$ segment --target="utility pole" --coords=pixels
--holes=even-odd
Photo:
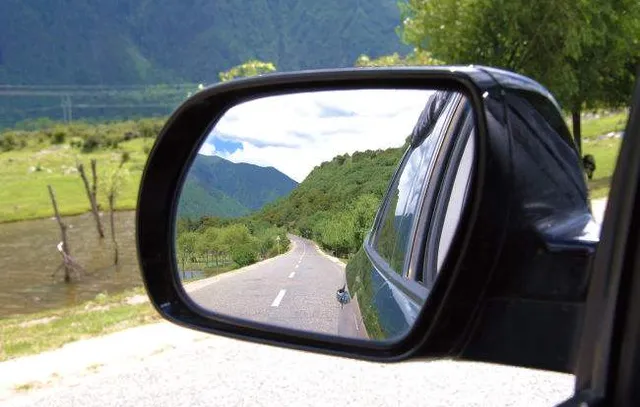
[[[66,94],[68,95],[63,95],[61,98],[61,105],[63,113],[63,119],[65,123],[68,123],[72,121],[72,104],[70,95]]]

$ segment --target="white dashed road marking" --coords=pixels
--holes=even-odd
[[[281,289],[271,305],[271,307],[278,307],[284,296],[286,292],[286,289]]]
[[[291,272],[289,276],[287,277],[290,279],[294,277],[295,276],[295,272]]]

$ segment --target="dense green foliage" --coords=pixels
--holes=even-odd
[[[170,114],[201,83],[218,83],[220,73],[233,73],[233,69],[246,61],[263,60],[283,71],[327,67],[347,67],[363,52],[375,56],[405,49],[394,31],[399,21],[399,11],[394,0],[378,0],[359,2],[300,0],[250,0],[245,2],[144,0],[46,2],[31,0],[3,0],[0,13],[0,84],[17,85],[46,85],[17,94],[0,89],[0,128],[11,127],[19,121],[41,117],[63,119],[62,101],[68,95],[73,106],[73,118],[128,119]],[[108,85],[102,89],[85,89],[82,85]],[[50,85],[74,85],[73,89],[61,90]],[[166,84],[146,88],[126,85]]]
[[[272,167],[262,167],[255,165],[243,163],[235,163],[216,156],[208,156],[198,154],[190,169],[180,198],[179,211],[179,216],[195,219],[205,216],[216,217],[235,217],[244,215],[261,208],[266,204],[288,194],[297,186],[297,182]]]
[[[178,207],[178,213],[180,217],[185,217],[195,219],[205,216],[232,217],[239,217],[249,213],[249,209],[236,200],[230,197],[218,189],[214,189],[208,190],[199,184],[196,179],[188,178],[183,187]]]
[[[0,83],[23,84],[125,84],[191,82],[215,82],[219,73],[250,59],[271,61],[282,70],[336,66],[348,66],[363,52],[374,55],[391,53],[400,50],[402,46],[394,31],[399,21],[399,11],[394,0],[378,0],[361,2],[298,0],[252,0],[241,3],[213,1],[123,0],[117,2],[72,0],[64,3],[27,0],[4,0],[0,17]]]
[[[209,275],[235,268],[247,266],[256,262],[285,252],[288,248],[290,243],[283,228],[275,227],[266,223],[248,219],[225,220],[217,218],[203,218],[198,221],[192,221],[183,218],[179,220],[177,233],[176,248],[178,263],[182,270],[200,270]]]
[[[256,60],[249,60],[226,71],[219,73],[219,78],[221,82],[229,81],[238,78],[255,76],[273,72],[277,70],[273,63]]]
[[[361,246],[364,236],[371,227],[373,219],[405,148],[393,148],[385,150],[359,152],[337,156],[332,161],[323,163],[314,169],[300,185],[287,197],[266,206],[257,216],[273,224],[285,227],[305,237],[313,239],[326,249],[330,250],[340,257],[345,257],[356,252]]]
[[[149,140],[149,146],[158,134],[165,122],[164,118],[144,119],[115,122],[95,123],[95,124],[79,121],[66,124],[50,122],[43,129],[33,130],[8,129],[0,132],[0,152],[4,152],[29,148],[44,147],[50,145],[68,145],[73,148],[77,148],[85,153],[101,149],[118,149],[120,143],[140,138]]]
[[[360,55],[356,61],[355,66],[358,67],[376,67],[399,66],[418,66],[443,65],[443,62],[433,58],[431,54],[427,51],[421,50],[417,50],[403,57],[396,53],[389,55],[385,55],[372,59],[365,54]]]
[[[272,236],[273,232],[287,230],[317,242],[325,249],[340,257],[349,257],[359,250],[365,237],[372,225],[374,217],[402,155],[404,148],[392,148],[383,150],[359,152],[337,156],[332,161],[323,163],[315,168],[290,194],[264,206],[262,210],[241,218],[231,219],[222,219],[218,217],[181,217],[178,229],[179,236],[187,232],[202,231],[208,228],[233,227],[240,225],[255,236]],[[258,251],[256,257],[264,257],[265,251],[272,250],[272,246],[267,245]],[[244,249],[237,249],[243,253],[247,252],[246,247],[253,247],[254,253],[257,246],[246,245],[239,238]],[[189,235],[181,239],[196,239]],[[237,255],[236,262],[243,256]],[[229,262],[233,255],[228,255]],[[182,258],[189,259],[186,254]],[[190,253],[188,249],[183,253]]]
[[[493,0],[410,0],[400,4],[402,11],[402,25],[400,30],[403,40],[420,50],[429,50],[435,58],[450,64],[480,64],[505,68],[532,77],[547,86],[574,118],[574,137],[580,142],[580,112],[585,108],[628,105],[640,56],[640,3],[636,0],[603,1],[597,0],[548,0],[532,2]]]

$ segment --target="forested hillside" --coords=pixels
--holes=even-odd
[[[368,151],[342,155],[315,168],[299,186],[288,196],[266,206],[257,216],[275,225],[285,227],[305,237],[312,238],[320,244],[340,256],[346,256],[357,251],[361,244],[364,236],[371,227],[373,219],[405,148],[392,148],[386,150]]]
[[[218,73],[253,57],[273,62],[281,71],[314,67],[351,66],[361,53],[375,56],[391,53],[402,48],[394,31],[399,22],[399,11],[395,0],[379,0],[352,2],[337,0],[248,0],[240,6],[234,2],[195,0],[174,1],[166,0],[121,0],[117,1],[77,0],[60,1],[3,0],[0,13],[0,84],[131,84],[217,81]]]

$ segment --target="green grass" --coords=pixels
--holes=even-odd
[[[81,179],[74,170],[78,162],[84,163],[88,173],[90,159],[94,158],[98,161],[99,185],[99,200],[102,210],[107,208],[106,190],[109,175],[119,164],[122,153],[126,151],[130,154],[130,161],[125,165],[128,175],[116,203],[119,210],[135,210],[140,179],[147,157],[147,153],[153,142],[153,138],[136,138],[132,140],[119,142],[117,148],[101,147],[93,153],[83,153],[79,147],[70,148],[69,143],[76,139],[82,139],[92,134],[108,134],[110,138],[129,131],[143,132],[132,122],[121,122],[104,125],[73,124],[62,129],[68,134],[65,145],[49,145],[51,138],[37,132],[22,136],[15,136],[16,140],[27,137],[28,142],[25,148],[0,153],[0,222],[27,220],[52,216],[53,212],[46,185],[51,184],[55,190],[61,213],[68,216],[83,213],[89,210],[89,203]],[[597,167],[594,180],[589,183],[593,199],[607,196],[620,144],[620,139],[597,140],[597,137],[613,131],[622,131],[626,123],[627,112],[604,115],[597,118],[582,119],[583,153],[595,155]],[[31,171],[38,166],[42,171]]]
[[[121,210],[135,209],[141,175],[147,158],[147,151],[153,140],[145,139],[136,139],[120,143],[117,149],[102,149],[92,153],[83,153],[77,148],[72,148],[67,145],[48,145],[30,146],[24,149],[0,153],[0,222],[15,221],[53,216],[53,211],[47,188],[48,183],[54,188],[60,211],[64,215],[72,215],[87,212],[90,207],[82,181],[75,169],[77,163],[84,163],[87,176],[91,178],[90,159],[97,159],[98,177],[98,193],[99,203],[104,211],[108,206],[106,194],[110,174],[118,167],[123,151],[130,153],[130,161],[123,166],[128,171],[115,206]],[[34,167],[39,167],[41,171],[33,171]]]
[[[607,197],[609,192],[612,176],[615,169],[616,163],[622,140],[620,139],[605,139],[603,140],[584,140],[582,146],[583,154],[592,154],[595,158],[596,164],[596,168],[593,179],[588,182],[588,186],[590,190],[591,198],[595,199]]]
[[[609,138],[598,140],[599,137],[612,132],[619,132],[623,131],[626,125],[628,115],[627,111],[612,113],[600,113],[600,117],[594,118],[583,118],[582,123],[582,155],[592,154],[596,161],[596,168],[593,179],[588,181],[588,185],[592,199],[596,199],[603,198],[608,196],[611,182],[622,140],[619,138]],[[570,117],[567,121],[571,129]]]
[[[137,295],[145,295],[143,288],[137,288],[115,295],[100,294],[92,301],[72,307],[6,319],[0,321],[0,361],[37,353],[58,348],[67,343],[79,340],[101,335],[160,320],[160,317],[152,306],[147,302],[140,304],[130,305],[126,302],[127,298]]]
[[[626,112],[621,112],[608,115],[604,115],[598,118],[583,119],[582,124],[582,136],[583,140],[593,139],[611,132],[623,131],[626,125],[628,113]]]

